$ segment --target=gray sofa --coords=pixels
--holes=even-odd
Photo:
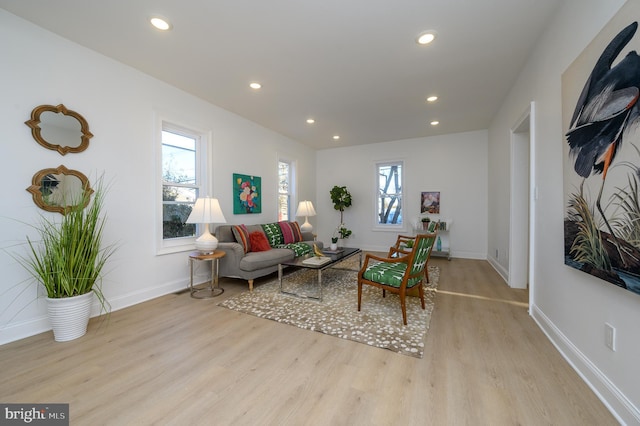
[[[295,256],[294,250],[287,248],[272,248],[269,250],[256,252],[250,251],[245,254],[243,244],[236,239],[233,230],[233,225],[222,225],[217,227],[215,234],[219,242],[218,249],[223,251],[227,254],[220,259],[219,268],[219,277],[226,277],[243,279],[248,281],[250,291],[252,291],[254,279],[277,271],[279,263],[292,260]],[[302,243],[308,245],[312,252],[314,243],[321,249],[323,248],[322,242],[315,241],[314,236],[311,232],[302,232]],[[257,231],[264,232],[262,225],[246,225],[246,228],[249,233]]]

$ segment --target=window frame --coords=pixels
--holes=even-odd
[[[169,132],[195,139],[195,146],[196,164],[195,177],[196,181],[194,185],[185,185],[185,187],[196,188],[196,198],[207,195],[210,187],[208,173],[211,162],[209,158],[211,139],[211,133],[193,126],[183,124],[169,118],[159,117],[157,127],[157,172],[156,176],[157,200],[157,217],[155,229],[156,239],[156,254],[161,255],[187,251],[195,249],[195,240],[201,231],[201,225],[196,223],[196,231],[194,236],[165,239],[163,235],[163,188],[165,184],[163,177],[163,131]]]
[[[373,166],[374,172],[373,221],[373,231],[390,231],[392,232],[407,231],[407,221],[405,205],[406,190],[405,185],[405,177],[406,173],[405,166],[405,161],[401,159],[394,160],[383,160],[375,161]],[[401,167],[400,180],[400,186],[401,190],[400,195],[400,206],[402,214],[402,222],[398,224],[385,224],[379,223],[379,192],[380,188],[379,183],[380,167],[398,165]]]
[[[296,202],[297,198],[296,183],[296,162],[287,158],[279,157],[278,159],[277,172],[278,170],[277,189],[276,216],[280,221],[280,196],[286,194],[288,197],[288,216],[287,221],[295,221],[295,215],[297,206]],[[280,192],[280,163],[285,163],[289,165],[289,174],[288,172],[289,180],[289,191],[286,193]]]

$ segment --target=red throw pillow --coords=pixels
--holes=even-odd
[[[259,231],[251,232],[249,236],[250,237],[251,251],[255,252],[266,251],[270,250],[271,248],[265,234]]]

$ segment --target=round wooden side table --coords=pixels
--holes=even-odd
[[[226,255],[225,251],[216,250],[210,254],[203,254],[199,252],[193,252],[189,255],[190,271],[190,293],[191,297],[199,299],[209,298],[218,296],[224,292],[224,289],[220,287],[218,281],[219,263],[219,259]],[[208,287],[200,288],[195,288],[193,283],[194,275],[194,263],[198,261],[211,261],[211,280]]]

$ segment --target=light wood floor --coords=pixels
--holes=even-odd
[[[441,267],[440,286],[422,360],[239,313],[216,306],[220,300],[246,290],[245,284],[236,280],[220,280],[226,292],[214,300],[194,300],[187,293],[167,296],[113,313],[108,323],[93,318],[87,335],[73,342],[55,343],[50,332],[0,347],[0,402],[70,402],[71,425],[422,425],[610,425],[618,423],[554,348],[527,314],[527,291],[509,289],[486,261],[432,259],[431,264]]]

